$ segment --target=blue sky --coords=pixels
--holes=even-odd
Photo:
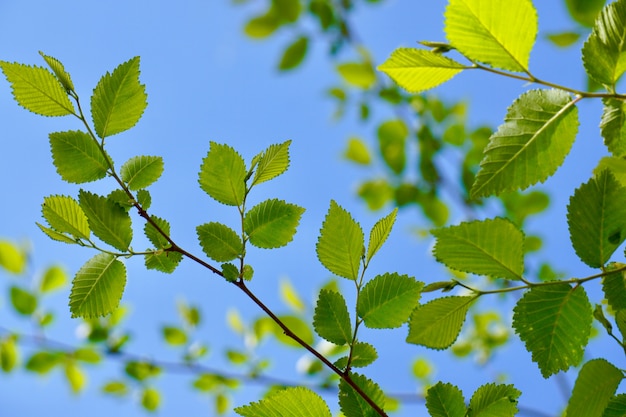
[[[165,174],[152,188],[154,213],[169,220],[177,243],[200,254],[194,226],[209,221],[234,222],[233,211],[210,200],[197,186],[197,172],[211,140],[230,144],[248,160],[268,145],[291,139],[292,166],[285,176],[257,188],[257,200],[276,196],[306,208],[297,237],[289,247],[274,251],[250,251],[250,261],[257,272],[250,288],[278,312],[287,310],[277,295],[281,279],[289,278],[305,300],[314,301],[316,289],[330,277],[316,259],[313,246],[331,198],[346,207],[367,231],[383,213],[371,214],[355,195],[356,185],[370,173],[347,164],[340,156],[348,136],[355,133],[371,139],[374,127],[347,121],[332,122],[333,103],[324,96],[325,89],[340,82],[326,56],[326,45],[315,43],[302,68],[285,75],[275,71],[280,52],[291,39],[288,32],[262,42],[248,40],[241,30],[246,19],[262,9],[262,1],[235,8],[227,1],[169,3],[160,1],[56,2],[0,2],[0,60],[43,65],[38,50],[62,60],[85,104],[101,75],[134,56],[141,56],[141,80],[147,87],[149,107],[137,127],[109,140],[111,154],[119,163],[136,154],[161,155],[165,161]],[[48,119],[28,113],[13,102],[7,82],[0,82],[1,133],[0,170],[4,188],[0,216],[0,237],[30,242],[33,249],[33,275],[52,263],[62,263],[71,275],[94,253],[48,241],[36,227],[43,197],[52,194],[77,194],[77,188],[62,182],[52,166],[47,138],[49,132],[80,128],[77,122],[68,118]],[[198,336],[212,347],[208,365],[226,367],[222,354],[225,347],[241,347],[241,341],[225,326],[225,312],[234,307],[246,318],[257,317],[261,312],[235,288],[187,261],[172,276],[144,271],[142,259],[127,261],[129,279],[123,301],[133,307],[127,324],[135,335],[128,351],[151,358],[175,360],[178,353],[164,346],[158,332],[162,324],[175,323],[176,301],[179,297],[201,307],[205,320]],[[479,385],[496,380],[502,371],[523,393],[521,404],[554,412],[565,404],[554,377],[545,381],[520,344],[505,349],[485,368],[475,368],[470,361],[451,361],[450,355],[404,344],[405,328],[387,333],[367,332],[362,336],[379,348],[379,361],[364,371],[390,392],[410,392],[416,389],[410,370],[411,360],[424,355],[436,362],[436,378],[458,384],[468,398]],[[122,372],[119,362],[108,361],[89,371],[90,383],[85,393],[74,397],[58,372],[43,379],[21,373],[0,376],[1,415],[51,415],[132,416],[142,414],[137,404],[101,397],[97,390],[101,382]],[[531,229],[544,235],[548,256],[565,272],[582,277],[590,272],[575,256],[568,243],[565,207],[573,189],[588,179],[597,157],[605,152],[597,128],[601,108],[596,104],[581,103],[580,137],[559,173],[544,187],[554,193],[549,215],[530,224]],[[379,6],[363,7],[355,15],[354,25],[364,43],[370,47],[376,62],[381,62],[398,46],[415,46],[417,40],[442,40],[444,2],[388,1]],[[472,73],[462,74],[437,91],[448,99],[470,99],[470,125],[499,125],[510,102],[529,87],[515,81]],[[371,273],[395,271],[429,282],[441,279],[442,270],[429,257],[430,240],[417,240],[408,230],[420,220],[415,209],[402,211],[392,238],[372,266]],[[538,76],[581,88],[585,85],[577,48],[559,51],[541,38],[544,33],[571,28],[561,0],[537,2],[540,26],[539,42],[531,57],[531,69],[538,66]],[[210,401],[189,390],[190,376],[164,375],[156,384],[166,394],[160,415],[211,416]],[[46,301],[59,315],[48,336],[70,343],[76,342],[75,322],[69,319],[66,290]],[[295,379],[294,366],[302,353],[270,344],[263,352],[275,360],[270,375]],[[28,330],[28,324],[9,313],[7,293],[0,294],[0,324]],[[587,353],[591,357],[619,354],[615,346],[592,343]],[[237,406],[258,398],[259,387],[244,390],[234,398]],[[89,190],[106,192],[111,184],[88,184]],[[406,406],[399,415],[411,415],[420,407]],[[1,276],[3,289],[15,278]],[[333,409],[337,399],[327,396]]]

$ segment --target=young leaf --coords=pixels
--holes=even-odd
[[[357,392],[342,379],[339,384],[339,403],[341,411],[346,417],[376,417],[379,415]],[[362,375],[354,373],[349,373],[352,379],[379,407],[384,408],[385,402],[385,397],[383,392],[377,384]]]
[[[363,320],[365,325],[370,328],[394,328],[399,327],[406,322],[419,300],[423,283],[417,281],[413,278],[406,275],[400,275],[396,273],[387,273],[376,277],[367,283],[362,290],[357,303],[357,313]]]
[[[68,280],[67,275],[63,268],[59,266],[51,266],[45,272],[43,276],[39,285],[39,290],[43,293],[49,293],[65,286]]]
[[[304,36],[300,36],[287,47],[283,53],[279,65],[279,69],[282,71],[293,69],[299,66],[302,62],[306,55],[308,48],[309,41],[308,37]]]
[[[368,89],[374,85],[376,81],[376,75],[372,66],[369,62],[348,62],[337,65],[337,71],[346,83],[357,88]]]
[[[80,205],[87,217],[91,230],[99,239],[121,251],[127,251],[132,240],[132,235],[131,220],[129,215],[121,206],[105,197],[94,194],[80,189],[79,196]]]
[[[623,157],[626,153],[626,113],[623,101],[614,99],[603,99],[604,108],[600,125],[602,135],[606,146],[613,156],[618,157]]]
[[[350,357],[351,359],[350,365],[352,368],[365,367],[369,365],[375,361],[378,357],[377,351],[371,344],[363,342],[356,342],[353,346]],[[344,369],[347,365],[348,357],[344,356],[333,363],[339,368]]]
[[[120,65],[111,73],[107,73],[99,80],[91,98],[91,112],[96,133],[99,137],[103,138],[117,134],[132,128],[140,119],[147,105],[147,97],[144,85],[140,83],[139,78],[140,71],[139,67],[140,61],[139,57],[135,57]]]
[[[380,249],[387,239],[395,222],[398,209],[396,207],[390,214],[380,219],[374,226],[370,232],[367,254],[364,262],[369,265],[369,262],[379,249]]]
[[[321,289],[314,313],[313,324],[316,332],[325,339],[337,345],[342,346],[352,341],[352,328],[346,302],[343,296],[337,292]]]
[[[9,241],[0,240],[0,267],[4,268],[7,271],[16,274],[20,274],[24,272],[27,261],[27,255],[25,251]]]
[[[33,314],[37,308],[38,302],[37,297],[30,292],[26,290],[16,286],[11,286],[10,291],[10,296],[11,302],[16,312],[22,315],[29,316]]]
[[[69,244],[76,244],[77,240],[64,234],[56,231],[51,228],[43,226],[39,223],[36,223],[40,230],[50,238],[53,240]]]
[[[588,341],[592,322],[592,314],[591,307],[583,286],[572,288],[569,284],[563,283],[548,286],[534,287],[525,293],[514,308],[513,325],[516,332],[524,342],[528,351],[532,353],[532,358],[538,365],[544,378],[573,366],[578,365],[582,359],[585,347]]]
[[[240,415],[246,417],[331,417],[332,415],[327,405],[319,395],[307,388],[301,387],[294,387],[281,390],[260,401],[251,403],[247,405],[235,408],[235,412]]]
[[[199,182],[201,189],[205,191],[208,195],[217,201],[227,205],[238,206],[242,204],[245,192],[246,169],[244,160],[234,149],[227,145],[223,145],[211,142],[209,151],[207,155],[203,160],[199,175]]]
[[[65,69],[62,63],[57,59],[53,57],[45,55],[43,52],[39,51],[39,53],[43,58],[53,72],[57,79],[61,84],[67,92],[74,91],[74,87],[73,83],[69,74]]]
[[[465,222],[460,225],[437,229],[430,232],[437,238],[433,253],[436,259],[450,268],[464,272],[514,280],[521,280],[523,272],[524,234],[511,222],[502,218],[496,218],[480,221]]]
[[[166,273],[172,273],[176,268],[182,259],[182,255],[178,252],[168,251],[160,251],[145,255],[144,263],[147,269],[151,269]]]
[[[244,223],[244,230],[248,237],[251,244],[260,248],[276,248],[284,246],[291,242],[295,233],[304,209],[298,206],[276,199],[271,199],[258,204],[245,214]]]
[[[127,184],[129,189],[134,190],[138,190],[147,187],[159,179],[164,169],[163,159],[158,156],[137,156],[128,160],[121,168],[120,174],[123,181]]]
[[[566,413],[568,417],[576,417],[607,416],[603,413],[612,398],[620,382],[624,379],[624,375],[622,371],[604,359],[593,359],[584,364],[580,371],[569,400]]]
[[[592,267],[601,267],[607,262],[613,253],[622,243],[626,238],[626,188],[621,185],[609,171],[605,170],[578,188],[570,199],[567,216],[571,242],[579,258],[588,265]]]
[[[626,69],[626,50],[624,46],[624,37],[626,33],[626,1],[615,1],[603,8],[596,21],[591,34],[583,46],[582,53],[583,64],[587,73],[591,78],[613,92],[617,81]]]
[[[53,160],[55,166],[59,175],[66,181],[72,183],[82,183],[94,181],[105,177],[109,166],[105,157],[98,146],[88,134],[80,131],[67,131],[65,132],[56,132],[50,133],[49,138]]]
[[[364,253],[364,236],[361,228],[348,213],[332,199],[329,209],[322,226],[316,247],[317,256],[321,263],[331,272],[339,276],[353,280],[356,280],[358,276],[360,261]]]
[[[77,238],[89,239],[90,234],[90,230],[87,218],[84,212],[76,200],[68,196],[50,196],[44,198],[44,202],[42,205],[42,213],[47,222],[54,231],[61,233],[67,233]]]
[[[243,248],[243,244],[240,237],[231,229],[227,226],[216,222],[211,222],[199,226],[196,228],[199,241],[206,255],[210,258],[220,262],[227,262],[236,258],[242,254]]]
[[[0,61],[0,67],[3,71],[12,88],[13,95],[18,104],[30,111],[37,114],[45,116],[62,116],[75,114],[75,109],[69,98],[67,93],[61,84],[50,71],[44,68],[35,66],[29,66],[17,63],[11,63],[4,61]]]
[[[27,361],[25,365],[25,368],[30,371],[35,372],[41,375],[47,374],[49,372],[55,367],[61,363],[65,356],[56,352],[45,351],[41,351],[33,354]]]
[[[290,161],[289,156],[289,147],[291,143],[291,139],[280,144],[275,144],[271,145],[261,153],[255,157],[256,169],[251,187],[270,180],[282,174],[288,169]]]
[[[473,0],[450,0],[445,13],[445,30],[449,43],[470,59],[488,64],[494,67],[517,72],[527,72],[529,58],[538,30],[537,14],[530,0],[511,0],[506,2]]]
[[[397,48],[383,64],[379,65],[377,69],[385,73],[404,89],[411,93],[418,93],[435,87],[443,83],[448,81],[461,71],[467,67],[441,54],[421,49],[411,48]]]
[[[126,282],[126,267],[115,256],[105,253],[99,253],[84,264],[77,273],[73,281],[69,304],[72,317],[94,318],[100,316],[104,316],[114,311],[118,306],[123,293]]]
[[[426,395],[426,406],[431,417],[466,417],[466,410],[465,401],[462,393],[459,388],[451,384],[439,382],[429,388]]]
[[[481,386],[475,392],[470,401],[468,417],[488,416],[509,417],[514,417],[518,411],[517,406],[517,400],[522,393],[512,385],[505,385],[499,384],[497,385],[492,383]]]
[[[523,93],[508,109],[504,124],[491,136],[471,191],[472,197],[480,197],[518,189],[524,189],[538,182],[542,182],[554,173],[564,160],[574,142],[578,127],[578,115],[576,106],[569,93],[559,90],[533,90]]]
[[[430,348],[439,350],[448,348],[457,338],[460,332],[470,305],[475,301],[476,297],[466,296],[453,296],[449,297],[438,298],[418,307],[413,311],[409,320],[409,331],[406,342],[421,345]]]

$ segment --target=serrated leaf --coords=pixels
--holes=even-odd
[[[611,154],[616,157],[623,157],[626,153],[626,113],[623,101],[614,99],[603,99],[604,106],[600,126],[604,142]]]
[[[582,57],[584,66],[587,73],[591,78],[613,92],[616,83],[626,69],[626,47],[625,43],[626,33],[626,1],[615,1],[602,9],[594,25],[592,32],[582,48]]]
[[[138,190],[147,187],[159,179],[163,171],[164,167],[163,159],[158,156],[147,156],[143,155],[131,158],[122,166],[120,172],[122,180],[126,183],[129,189],[134,190]]]
[[[371,344],[363,342],[356,342],[353,346],[350,355],[350,368],[366,367],[375,361],[378,357],[377,351]],[[342,369],[346,368],[348,361],[348,357],[344,356],[333,363],[339,368]]]
[[[569,93],[560,90],[552,89],[550,90],[533,90],[523,93],[508,109],[505,121],[490,138],[474,183],[471,190],[472,197],[481,197],[519,189],[524,189],[531,185],[544,181],[555,172],[562,163],[569,152],[577,134],[578,124],[578,111]]]
[[[418,302],[423,284],[408,276],[395,273],[387,273],[375,277],[365,285],[360,294],[357,304],[357,314],[362,318],[365,325],[370,328],[394,328],[399,327],[407,321]]]
[[[575,19],[579,23],[592,28],[598,14],[606,3],[606,0],[566,0],[565,2],[571,17]]]
[[[619,310],[626,309],[626,288],[625,271],[618,271],[605,275],[602,279],[602,287],[605,298],[612,309],[616,311]]]
[[[466,410],[465,401],[462,392],[453,384],[439,382],[429,388],[426,395],[426,406],[431,417],[466,417]]]
[[[72,317],[94,318],[100,316],[104,316],[114,311],[118,306],[126,284],[126,267],[115,256],[105,253],[100,253],[92,258],[83,265],[77,273],[73,281],[69,304]]]
[[[67,233],[77,238],[89,239],[90,234],[90,230],[87,218],[84,212],[76,200],[68,196],[60,196],[57,195],[45,197],[42,206],[42,214],[51,228],[60,233]]]
[[[242,204],[245,192],[246,169],[244,160],[234,149],[227,145],[223,145],[211,142],[209,151],[207,155],[203,160],[199,175],[199,182],[201,189],[205,191],[208,195],[217,201],[227,205],[238,206]]]
[[[337,345],[344,345],[350,342],[353,338],[350,317],[345,299],[340,293],[322,289],[319,294],[314,314],[313,323],[316,332],[325,339]]]
[[[196,228],[199,241],[206,255],[210,258],[220,262],[228,262],[242,255],[243,249],[243,243],[237,233],[225,225],[215,222],[211,222],[201,225]]]
[[[176,268],[182,260],[182,256],[179,252],[165,251],[160,251],[150,254],[146,254],[144,258],[144,262],[147,269],[151,269],[166,273],[172,273]]]
[[[492,384],[481,385],[475,392],[470,401],[468,417],[514,417],[518,410],[517,405],[517,400],[522,393],[512,385]]]
[[[611,399],[607,405],[606,409],[602,415],[602,417],[624,417],[626,414],[626,394],[619,394]]]
[[[360,260],[364,253],[364,236],[361,228],[348,213],[332,199],[329,210],[324,220],[316,246],[316,252],[319,260],[329,271],[339,276],[353,280],[357,280],[360,264]]]
[[[476,299],[476,297],[464,296],[453,296],[438,298],[418,307],[413,311],[409,320],[409,331],[406,342],[420,345],[434,349],[445,349],[452,345],[457,338],[460,332],[470,306]]]
[[[10,296],[11,302],[16,312],[23,315],[28,316],[32,315],[35,311],[37,309],[38,301],[36,296],[30,292],[26,290],[16,286],[11,286],[10,291]]]
[[[377,417],[380,415],[343,379],[339,382],[339,403],[341,411],[346,417],[353,417],[357,416],[366,417]],[[373,402],[381,408],[384,408],[385,402],[385,395],[378,385],[374,382],[362,375],[354,373],[350,373],[351,378]]]
[[[117,203],[102,196],[97,195],[84,190],[80,190],[79,195],[79,203],[84,212],[87,217],[91,231],[101,240],[106,243],[121,251],[127,251],[132,240],[132,235],[131,220],[129,214]]]
[[[276,199],[271,199],[258,204],[245,214],[244,223],[244,230],[247,235],[251,244],[260,248],[276,248],[284,246],[292,241],[301,217],[304,212],[304,208]]]
[[[374,226],[370,232],[367,254],[365,259],[365,263],[368,264],[372,258],[378,251],[386,241],[392,229],[395,222],[398,209],[396,208],[386,216],[380,219]]]
[[[108,170],[108,164],[106,159],[99,147],[89,135],[81,131],[67,131],[63,132],[56,132],[50,133],[49,138],[53,160],[54,164],[59,175],[66,181],[72,183],[82,183],[94,181],[105,177]]]
[[[62,267],[58,266],[52,266],[47,268],[43,275],[43,276],[39,285],[39,290],[43,293],[48,293],[56,290],[61,288],[66,285],[67,281],[68,281],[66,272]]]
[[[385,73],[391,78],[400,86],[409,92],[414,93],[418,93],[435,87],[448,81],[461,71],[467,67],[441,54],[421,49],[411,48],[399,48],[393,51],[391,55],[383,64],[379,65],[377,69]]]
[[[43,226],[39,223],[36,223],[40,230],[50,238],[53,240],[69,244],[76,244],[77,242],[75,238],[66,235],[58,232],[48,227]]]
[[[291,143],[291,139],[280,144],[273,144],[261,153],[255,157],[256,163],[256,168],[251,186],[251,187],[270,180],[282,174],[288,169],[290,161],[289,154],[289,147]]]
[[[364,89],[370,89],[376,82],[376,75],[372,66],[369,62],[348,62],[337,65],[337,70],[338,72],[345,82],[352,86]]]
[[[69,98],[67,93],[61,84],[50,71],[44,68],[35,66],[29,66],[17,63],[11,63],[4,61],[0,61],[0,67],[3,71],[12,88],[13,95],[18,104],[30,111],[37,114],[45,116],[62,116],[75,114],[75,109]]]
[[[608,156],[601,158],[593,172],[594,176],[598,176],[605,170],[609,170],[615,177],[622,186],[626,187],[626,159],[612,156]]]
[[[606,263],[614,252],[626,238],[626,188],[621,185],[609,171],[603,171],[576,190],[571,198],[567,208],[567,216],[571,242],[579,258],[588,265],[592,267],[601,267]]]
[[[553,374],[579,364],[582,359],[585,347],[588,341],[592,320],[591,306],[583,287],[579,286],[572,288],[569,284],[560,283],[555,285],[532,287],[518,302],[514,309],[513,326],[540,369],[542,374],[546,378]]]
[[[144,85],[139,82],[140,68],[140,57],[134,57],[115,68],[112,73],[107,73],[99,80],[91,98],[91,110],[95,131],[99,137],[103,138],[117,134],[132,128],[138,122],[147,106],[147,96]]]
[[[69,73],[65,69],[63,64],[57,59],[53,57],[45,55],[43,52],[39,51],[39,53],[43,58],[51,69],[58,80],[65,89],[67,91],[74,91],[74,86]]]
[[[494,67],[517,72],[527,72],[529,58],[536,36],[538,28],[537,15],[535,8],[530,0],[513,0],[505,2],[494,0],[489,1],[473,0],[450,0],[445,12],[445,31],[449,43],[470,59],[488,64]]]
[[[290,307],[294,310],[300,312],[304,312],[306,308],[305,304],[294,287],[288,279],[282,279],[280,283],[280,291],[281,299]]]
[[[307,36],[301,36],[297,38],[290,44],[287,47],[284,51],[279,64],[279,69],[282,71],[293,69],[299,66],[305,58],[308,48],[309,40]]]
[[[4,240],[0,240],[0,266],[5,270],[14,274],[22,274],[25,270],[27,259],[27,255],[25,251],[9,241]]]
[[[430,231],[437,239],[433,252],[436,259],[450,268],[459,271],[505,279],[516,280],[521,280],[524,268],[523,258],[524,250],[524,235],[513,223],[506,219],[498,218],[465,222],[459,225]]]
[[[579,373],[570,398],[568,404],[566,413],[568,417],[602,417],[604,410],[613,396],[618,386],[625,376],[622,371],[604,359],[593,359],[584,364]]]
[[[319,395],[307,388],[301,387],[289,388],[279,391],[260,401],[251,403],[245,406],[238,407],[233,410],[238,414],[247,417],[331,417],[331,413],[327,405]]]
[[[357,137],[351,137],[348,141],[346,149],[343,155],[347,160],[354,162],[361,165],[368,165],[371,163],[372,159],[369,149],[366,144],[363,140]]]
[[[162,249],[167,248],[171,246],[170,242],[163,236],[162,232],[169,236],[170,234],[170,225],[168,221],[153,215],[152,214],[151,219],[154,224],[150,222],[146,222],[144,226],[144,234],[157,249]],[[161,231],[157,230],[157,226],[159,230]]]

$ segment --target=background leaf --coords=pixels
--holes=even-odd
[[[353,368],[364,367],[369,365],[375,361],[378,357],[377,351],[371,344],[363,342],[356,342],[352,347],[352,351],[350,352],[351,358],[350,366]],[[345,369],[347,365],[348,357],[344,356],[335,362],[335,366],[341,369]]]
[[[313,319],[313,325],[318,335],[335,344],[341,346],[346,344],[352,341],[352,330],[349,313],[345,299],[340,293],[333,291],[322,289],[319,294]]]
[[[207,155],[203,160],[199,175],[199,179],[200,187],[211,197],[217,201],[226,205],[237,206],[241,205],[243,201],[245,190],[246,169],[244,160],[241,157],[231,146],[211,142],[209,151]]]
[[[571,16],[580,24],[590,27],[594,24],[598,14],[605,4],[607,0],[566,0],[565,2]]]
[[[291,44],[290,43],[284,51],[279,64],[279,69],[282,71],[293,69],[299,66],[305,58],[308,48],[309,41],[308,37],[304,36],[297,37]]]
[[[322,398],[317,394],[307,388],[301,387],[283,389],[260,401],[251,403],[245,406],[238,407],[234,410],[238,414],[245,417],[275,417],[279,416],[286,417],[331,417],[331,413],[328,407]]]
[[[57,79],[61,84],[66,91],[74,91],[74,86],[69,73],[65,69],[63,64],[57,59],[53,57],[44,54],[43,52],[39,51],[39,53],[43,58],[53,72]]]
[[[129,214],[119,205],[115,202],[105,197],[94,194],[87,191],[81,190],[79,193],[79,203],[84,212],[87,217],[91,231],[102,241],[122,251],[127,251],[132,240],[132,233],[131,220]]]
[[[134,190],[138,190],[147,187],[159,179],[162,173],[164,168],[163,158],[158,156],[143,156],[137,156],[130,159],[122,165],[120,172],[122,180],[127,184],[129,189]]]
[[[271,199],[258,204],[245,214],[244,223],[244,230],[248,237],[251,244],[260,248],[276,248],[284,246],[291,242],[296,232],[296,228],[304,211],[301,207],[276,199]]]
[[[566,413],[568,417],[592,417],[596,416],[601,417],[606,407],[613,396],[618,386],[625,376],[622,371],[604,359],[593,359],[584,364],[579,373],[570,398],[568,404]]]
[[[348,62],[337,65],[337,70],[339,74],[345,82],[354,87],[365,89],[371,88],[376,83],[376,75],[372,66],[369,62]]]
[[[395,174],[399,174],[404,171],[406,163],[406,142],[409,132],[408,128],[402,119],[393,119],[381,123],[377,130],[377,134],[380,152],[386,164]]]
[[[49,138],[53,160],[55,166],[59,175],[66,181],[72,183],[82,183],[89,182],[104,178],[108,170],[108,163],[100,149],[91,137],[86,133],[79,131],[68,131],[64,132],[56,132],[50,133]]]
[[[210,222],[196,227],[198,238],[205,254],[212,259],[219,262],[227,262],[236,258],[242,254],[243,248],[243,244],[240,237],[231,229],[227,226],[216,222]]]

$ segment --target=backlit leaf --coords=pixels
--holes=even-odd
[[[257,402],[254,402],[247,405],[235,408],[235,412],[240,415],[246,417],[331,417],[332,415],[327,405],[319,395],[307,388],[303,387],[294,387],[281,390]]]
[[[91,98],[91,107],[92,117],[96,133],[101,138],[117,134],[132,128],[138,122],[147,106],[147,95],[145,91],[145,85],[141,84],[139,80],[140,71],[139,67],[140,63],[139,57],[134,57],[115,68],[112,73],[107,73],[99,80]]]
[[[426,406],[431,417],[466,417],[466,410],[465,401],[462,393],[459,388],[451,384],[439,382],[429,388],[426,395]]]
[[[120,172],[122,180],[127,184],[129,189],[134,190],[138,190],[147,187],[159,179],[164,169],[163,159],[158,156],[144,156],[137,156],[130,159],[122,166]]]
[[[61,363],[63,359],[63,355],[56,352],[41,351],[35,353],[26,361],[25,368],[30,371],[35,372],[41,375],[46,374],[52,370],[55,367]]]
[[[245,190],[246,169],[244,160],[234,149],[227,145],[223,145],[211,142],[209,151],[207,155],[203,160],[199,175],[199,179],[200,187],[210,196],[217,201],[227,205],[238,206],[242,204],[244,196]]]
[[[170,242],[165,238],[161,232],[165,233],[168,237],[170,234],[170,225],[168,221],[163,219],[156,216],[151,216],[151,219],[154,225],[150,222],[146,222],[144,228],[144,232],[146,236],[155,247],[159,249],[167,248],[171,246]]]
[[[268,13],[262,15],[253,17],[246,23],[244,27],[244,31],[246,35],[252,38],[264,38],[270,36],[279,26],[279,21],[277,16],[273,13]]]
[[[282,279],[280,283],[280,291],[281,299],[290,307],[295,311],[304,312],[307,306],[304,303],[294,287],[288,279]]]
[[[367,89],[373,86],[376,81],[376,75],[372,66],[369,62],[349,62],[337,65],[337,70],[345,82],[355,87]]]
[[[470,305],[475,301],[476,297],[464,296],[453,296],[438,298],[418,307],[413,311],[409,320],[409,331],[406,342],[420,345],[434,349],[445,349],[452,345],[457,338],[460,332]]]
[[[377,133],[379,148],[383,159],[389,168],[396,174],[400,174],[404,170],[406,163],[406,141],[408,137],[409,131],[404,121],[398,119],[394,119],[383,122],[378,128]]]
[[[66,361],[64,370],[66,378],[71,388],[73,393],[78,393],[82,391],[85,386],[86,382],[86,376],[78,365],[75,361]]]
[[[342,379],[339,383],[339,403],[342,413],[347,417],[354,417],[358,416],[365,417],[378,417],[379,415],[357,392]],[[364,376],[356,373],[350,373],[351,378],[379,407],[384,408],[385,404],[385,397],[383,392],[377,384]]]
[[[11,302],[16,312],[23,315],[28,316],[32,315],[37,308],[38,301],[35,295],[28,291],[19,287],[15,286],[11,286],[10,291],[10,296]]]
[[[602,287],[605,298],[612,309],[616,311],[619,310],[626,309],[626,279],[624,271],[618,271],[605,275],[602,279]]]
[[[56,231],[51,228],[43,226],[39,223],[36,223],[40,230],[50,238],[53,240],[69,244],[75,244],[77,243],[76,239],[65,234]]]
[[[295,315],[280,315],[279,318],[291,331],[308,344],[312,344],[314,340],[314,335],[309,323],[308,323],[301,318]],[[270,319],[269,324],[271,330],[278,341],[286,345],[300,348],[302,346],[293,339],[285,334],[284,330],[277,325],[274,321]]]
[[[579,286],[572,288],[569,284],[563,283],[547,286],[534,287],[527,291],[514,308],[513,327],[524,343],[528,351],[532,353],[532,359],[537,363],[542,374],[546,378],[560,371],[566,371],[569,367],[578,365],[582,359],[585,347],[588,341],[592,320],[591,306],[583,287]]]
[[[368,165],[371,163],[372,157],[368,148],[364,141],[362,139],[355,137],[351,137],[348,141],[346,149],[343,156],[348,160],[356,163],[362,165]]]
[[[289,147],[291,143],[291,139],[280,144],[274,144],[270,146],[255,158],[256,168],[253,180],[251,186],[257,185],[270,180],[282,174],[288,169],[290,161],[289,156]]]
[[[614,157],[623,157],[626,153],[626,114],[623,100],[604,99],[604,109],[600,125],[601,131],[605,144]]]
[[[528,68],[528,62],[538,29],[537,14],[530,0],[512,0],[505,2],[494,0],[485,1],[477,0],[450,0],[445,13],[445,30],[449,43],[470,59],[485,63],[497,68],[519,72],[526,72]]]
[[[186,344],[188,339],[186,333],[181,329],[177,327],[169,326],[164,326],[162,329],[162,334],[166,342],[170,345],[174,346],[178,346]]]
[[[544,181],[555,172],[562,163],[569,152],[576,136],[578,125],[578,115],[575,103],[567,92],[553,89],[551,90],[533,90],[523,93],[509,108],[504,122],[491,137],[484,151],[484,156],[471,191],[472,197],[481,197],[519,189],[524,189],[531,185]]]
[[[600,417],[605,416],[604,411],[612,398],[619,384],[624,378],[623,371],[619,369],[604,359],[593,359],[584,364],[579,373],[570,398],[568,404],[566,413],[568,417]]]
[[[481,385],[475,392],[470,401],[468,417],[514,417],[518,411],[517,404],[517,400],[522,393],[512,385],[492,384]]]
[[[348,343],[352,340],[352,328],[346,302],[343,296],[337,292],[322,289],[319,294],[314,314],[313,323],[316,332],[325,339],[337,345],[344,345]]]
[[[350,363],[351,368],[365,367],[371,364],[378,358],[378,354],[375,348],[371,344],[363,342],[356,342],[353,346],[350,355],[351,362]],[[344,356],[334,363],[338,368],[343,369],[347,366],[348,357]]]
[[[240,237],[231,229],[227,226],[216,222],[211,222],[201,225],[196,228],[199,241],[206,255],[212,259],[219,262],[227,262],[236,258],[242,254],[243,248],[243,244]]]
[[[39,290],[43,293],[48,293],[61,288],[66,285],[68,280],[67,275],[65,271],[62,267],[58,266],[52,266],[47,268],[43,275],[39,286]]]
[[[84,190],[80,190],[79,195],[79,199],[80,205],[87,217],[91,230],[99,239],[121,251],[127,251],[132,240],[132,235],[131,220],[129,215],[121,206],[105,197],[94,194]]]
[[[60,233],[67,233],[77,238],[89,239],[90,231],[88,221],[84,212],[76,200],[68,196],[56,196],[45,197],[42,206],[42,214],[51,228]]]
[[[367,265],[369,262],[386,241],[396,220],[397,208],[395,208],[390,214],[380,219],[374,226],[370,232],[367,254],[365,261]]]
[[[56,132],[50,133],[49,138],[53,160],[55,166],[59,175],[66,181],[72,183],[82,183],[94,181],[105,177],[108,170],[108,163],[99,147],[88,134],[80,131],[67,131],[65,132]]]
[[[593,26],[598,14],[601,10],[607,1],[608,0],[566,0],[565,2],[571,16],[578,22],[589,27]]]
[[[244,223],[244,230],[247,235],[251,244],[260,248],[276,248],[284,246],[291,242],[296,232],[296,228],[304,211],[301,207],[276,199],[271,199],[258,204],[245,214]]]
[[[283,71],[293,69],[299,66],[302,62],[306,55],[308,47],[309,41],[308,37],[304,36],[300,36],[287,47],[284,51],[279,64],[279,69]]]
[[[382,71],[408,92],[417,93],[433,88],[447,81],[467,67],[441,54],[426,50],[413,48],[397,48],[384,63],[378,66],[378,70]]]
[[[563,32],[546,34],[546,38],[549,40],[555,45],[559,47],[564,48],[571,46],[577,42],[581,38],[581,33],[570,31]]]
[[[9,272],[16,274],[20,274],[24,272],[26,266],[27,256],[24,250],[19,248],[17,245],[5,240],[0,240],[0,267]]]
[[[318,258],[322,264],[331,272],[339,276],[356,281],[359,271],[361,257],[364,255],[364,236],[361,228],[348,213],[334,201],[331,201],[329,210],[322,225],[316,248]]]
[[[57,59],[53,57],[45,55],[43,52],[39,51],[39,53],[43,58],[51,69],[58,80],[66,91],[74,91],[74,86],[69,73],[65,69],[63,64]]]
[[[70,310],[73,317],[93,318],[109,314],[115,310],[118,306],[126,284],[126,269],[123,263],[114,256],[106,253],[99,253],[84,264],[76,274],[72,284],[72,290],[70,296]]]
[[[626,159],[613,156],[606,156],[601,158],[593,172],[596,177],[600,175],[604,170],[609,170],[623,187],[626,187]]]

